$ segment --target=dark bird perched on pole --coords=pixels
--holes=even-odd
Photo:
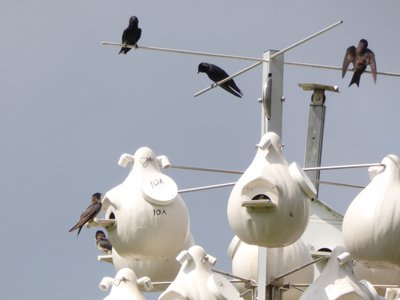
[[[96,243],[97,248],[101,251],[106,254],[111,254],[112,250],[112,246],[108,239],[107,238],[104,232],[100,230],[98,230],[95,235]]]
[[[79,234],[83,226],[89,222],[93,221],[93,220],[97,215],[100,211],[102,206],[101,199],[101,193],[96,193],[92,195],[92,199],[91,203],[82,214],[81,213],[80,219],[77,224],[72,227],[69,231],[70,232],[74,231],[74,230],[78,229],[78,231],[77,235],[79,236]]]
[[[201,73],[206,73],[210,79],[216,83],[230,76],[224,71],[224,70],[217,66],[213,64],[205,63],[204,62],[199,64],[198,69],[198,73],[203,72]],[[231,79],[219,86],[237,97],[241,98],[243,94],[242,92],[235,83],[233,79]]]
[[[137,47],[137,43],[141,36],[142,30],[138,26],[139,19],[135,16],[131,16],[129,20],[129,24],[127,28],[123,31],[122,38],[122,44],[135,46],[136,49]],[[119,53],[120,55],[121,53],[126,54],[132,49],[127,47],[122,47]]]
[[[353,46],[348,47],[345,54],[343,62],[342,71],[342,77],[343,79],[350,63],[353,63],[354,71],[353,76],[349,85],[350,87],[354,82],[358,87],[359,85],[361,75],[366,69],[368,65],[370,65],[372,76],[375,83],[376,83],[377,71],[375,57],[374,52],[369,49],[367,40],[361,39],[357,47]]]

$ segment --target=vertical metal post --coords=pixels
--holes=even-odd
[[[258,247],[258,264],[257,293],[257,299],[260,300],[267,300],[266,295],[267,275],[267,267],[266,269],[267,262],[267,249],[263,247]]]
[[[283,87],[283,70],[284,54],[273,55],[279,51],[273,50],[265,52],[263,58],[269,60],[269,62],[263,64],[263,96],[261,100],[262,104],[262,123],[261,136],[270,131],[277,133],[282,139],[282,119],[283,111],[282,107]],[[274,299],[273,291],[270,288],[267,295],[266,287],[270,280],[272,268],[271,269],[272,264],[278,265],[277,269],[280,270],[283,263],[281,255],[274,255],[274,251],[268,251],[268,249],[263,247],[258,247],[258,273],[257,284],[258,282],[257,292],[258,300]],[[268,94],[264,89],[268,87]],[[268,80],[269,86],[265,86]]]
[[[325,90],[338,92],[337,86],[331,86],[316,84],[298,84],[305,90],[313,90],[310,106],[309,113],[308,130],[305,157],[305,167],[319,167],[321,164],[322,149],[323,143],[324,127],[326,106],[325,105]],[[317,181],[320,179],[320,171],[308,171],[307,174],[314,183],[318,195],[319,185]]]
[[[276,56],[273,55],[279,51],[274,50],[270,50],[265,52],[263,58],[269,60],[269,63],[263,63],[263,88],[265,83],[268,79],[268,74],[271,74],[271,86],[270,97],[263,97],[262,122],[262,135],[269,131],[275,132],[277,134],[282,138],[282,108],[283,86],[283,70],[284,54],[282,53]]]
[[[326,106],[324,104],[325,97],[324,90],[315,90],[312,96],[312,100],[310,105],[309,114],[308,128],[306,149],[305,158],[305,167],[316,167],[321,165],[321,160],[323,141],[324,127]],[[311,171],[307,174],[314,183],[317,193],[317,198],[318,196],[319,185],[317,181],[320,179],[320,171]]]

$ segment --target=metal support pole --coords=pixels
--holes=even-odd
[[[282,118],[283,112],[282,108],[283,86],[283,71],[284,53],[276,54],[281,51],[272,50],[265,52],[263,58],[269,61],[263,63],[263,76],[262,81],[263,90],[268,84],[268,94],[264,89],[262,99],[261,136],[270,131],[274,132],[282,138]],[[271,285],[267,287],[271,280],[270,281],[271,276],[279,274],[283,261],[282,252],[270,251],[272,250],[262,247],[258,247],[258,259],[257,298],[258,300],[275,299],[274,290]]]
[[[258,247],[258,258],[257,289],[257,299],[260,300],[267,300],[266,296],[267,276],[267,248],[262,247]]]
[[[320,167],[321,165],[322,148],[323,144],[324,127],[326,106],[325,105],[325,90],[337,92],[339,88],[335,87],[317,84],[298,84],[305,90],[313,90],[313,94],[312,94],[309,112],[308,131],[307,135],[305,159],[305,168],[310,167]],[[319,188],[320,170],[307,171],[307,174],[314,184],[317,191],[317,198]]]
[[[323,142],[323,138],[325,117],[326,106],[324,105],[325,97],[324,90],[314,90],[314,93],[313,93],[309,111],[309,118],[306,149],[307,149],[305,156],[305,167],[321,166],[321,158]],[[314,183],[317,193],[317,198],[318,196],[319,186],[318,182],[320,178],[320,170],[310,171],[308,175],[312,181],[315,180]]]
[[[263,63],[263,87],[268,80],[270,84],[270,97],[268,96],[262,98],[263,103],[262,116],[262,135],[269,131],[275,132],[277,134],[282,138],[282,110],[283,88],[283,69],[284,53],[275,56],[273,55],[279,51],[273,50],[265,52],[263,58],[269,61],[268,63]]]

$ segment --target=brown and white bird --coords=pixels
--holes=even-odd
[[[72,227],[69,231],[70,232],[74,231],[74,230],[78,229],[78,231],[77,235],[79,236],[79,234],[83,226],[94,219],[100,211],[102,206],[101,199],[101,193],[96,193],[92,195],[92,201],[91,203],[82,214],[81,213],[80,219],[77,224]]]
[[[100,230],[98,230],[95,235],[96,243],[97,248],[102,252],[106,254],[111,254],[112,250],[112,246],[108,239],[107,238],[104,232]]]
[[[368,65],[370,65],[372,76],[375,83],[376,83],[377,71],[375,57],[374,52],[368,48],[368,43],[366,39],[361,39],[357,47],[353,46],[347,47],[343,62],[342,71],[342,77],[343,79],[350,63],[353,63],[354,71],[353,76],[349,85],[350,86],[355,83],[358,87],[360,80],[361,74],[365,71]]]

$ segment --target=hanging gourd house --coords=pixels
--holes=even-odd
[[[283,155],[281,142],[279,136],[272,132],[267,132],[256,146],[257,150],[256,155],[253,161],[235,185],[229,198],[227,211],[229,223],[236,235],[246,243],[266,247],[282,247],[294,243],[303,234],[308,222],[310,200],[315,197],[316,191],[312,183],[299,166],[295,162],[289,165]]]
[[[387,155],[381,162],[382,166],[372,167],[369,170],[371,181],[355,198],[347,209],[343,222],[343,235],[345,246],[351,254],[353,258],[367,266],[373,268],[386,268],[396,270],[400,270],[400,168],[400,158],[395,155]]]
[[[184,300],[188,299],[205,300],[243,300],[239,293],[231,282],[223,276],[212,271],[212,266],[216,263],[216,259],[212,256],[206,253],[202,247],[195,245],[184,251],[179,254],[176,259],[182,264],[179,272],[175,279],[161,295],[158,299],[161,300]]]
[[[160,166],[167,164],[166,156],[156,157],[153,151],[145,146],[136,151],[135,155],[123,154],[120,159],[119,165],[124,167],[132,162],[133,166],[127,178],[119,185],[108,191],[104,196],[103,205],[106,219],[114,219],[115,226],[107,227],[110,241],[119,255],[126,259],[146,258],[152,259],[174,258],[183,248],[188,239],[189,231],[189,216],[187,208],[180,196],[175,182],[160,171]]]

